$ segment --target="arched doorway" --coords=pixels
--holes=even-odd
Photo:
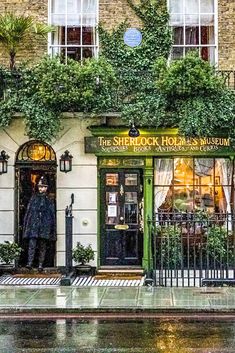
[[[27,261],[27,250],[28,244],[23,239],[23,222],[28,203],[33,193],[37,191],[37,185],[38,181],[42,175],[46,176],[49,185],[48,190],[50,198],[54,200],[56,207],[56,173],[57,165],[55,151],[47,144],[36,140],[32,140],[21,146],[17,153],[15,165],[16,191],[16,220],[15,225],[17,242],[22,246],[23,250],[21,257],[19,261],[19,266],[25,266]],[[55,257],[56,247],[54,242],[52,242],[47,250],[45,264],[46,267],[55,267]],[[37,262],[33,265],[37,266]]]

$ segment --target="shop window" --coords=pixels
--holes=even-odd
[[[98,0],[50,0],[50,9],[49,22],[57,29],[51,35],[50,45],[49,46],[52,56],[59,55],[65,58],[65,62],[69,58],[79,61],[97,55],[97,35],[96,28],[98,21]]]
[[[234,188],[232,183],[233,179],[232,173],[233,169],[233,162],[228,158],[179,158],[169,159],[159,158],[155,160],[154,186],[155,204],[155,212],[184,212],[205,211],[208,213],[218,212],[219,213],[231,212],[231,201],[234,200]]]
[[[171,55],[172,59],[178,59],[185,56],[186,53],[191,50],[198,50],[199,55],[205,60],[213,64],[216,62],[216,52],[217,50],[215,37],[216,19],[216,0],[168,0],[170,17],[170,23],[173,33],[173,46]]]

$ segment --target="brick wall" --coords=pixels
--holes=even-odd
[[[224,70],[235,69],[235,0],[219,0],[218,7],[218,28],[219,50],[219,69]]]
[[[235,69],[235,0],[218,0],[218,13],[219,17],[218,30],[219,54],[219,68],[224,70],[227,69]],[[136,27],[141,27],[141,23],[127,4],[126,0],[99,0],[100,7],[99,16],[100,23],[103,23],[104,27],[110,30],[126,19],[130,22],[131,26]],[[47,0],[0,0],[0,13],[2,13],[6,10],[19,14],[30,14],[38,20],[45,22],[47,22]],[[20,50],[17,56],[18,61],[25,59],[30,61],[39,59],[43,54],[47,53],[47,44],[45,40],[37,38],[31,43],[30,43]],[[2,48],[0,46],[0,63],[7,63],[8,60]]]
[[[129,6],[126,0],[100,0],[99,3],[99,21],[103,24],[106,29],[110,30],[115,27],[126,19],[128,20],[132,27],[141,27],[141,22],[130,7]]]
[[[48,11],[47,8],[48,0],[0,0],[0,14],[4,13],[5,11],[12,12],[15,14],[22,15],[22,14],[29,15],[33,17],[38,21],[47,23],[47,15]],[[47,53],[47,41],[39,37],[39,36],[23,47],[22,46],[17,54],[16,59],[17,63],[26,60],[30,62],[38,60],[42,56]],[[8,58],[2,47],[0,45],[0,63],[8,64]]]

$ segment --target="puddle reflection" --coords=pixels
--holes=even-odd
[[[87,321],[73,320],[31,321],[0,321],[0,353],[21,353],[25,352],[36,353],[89,353],[93,352],[106,353],[128,353],[132,352],[145,353],[190,353],[194,352],[201,353],[234,353],[235,341],[235,321],[203,321],[161,320],[113,321],[95,320]]]

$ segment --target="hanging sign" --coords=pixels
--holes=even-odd
[[[124,43],[130,47],[135,47],[140,45],[142,41],[142,35],[140,31],[138,29],[134,28],[128,28],[124,34]]]

